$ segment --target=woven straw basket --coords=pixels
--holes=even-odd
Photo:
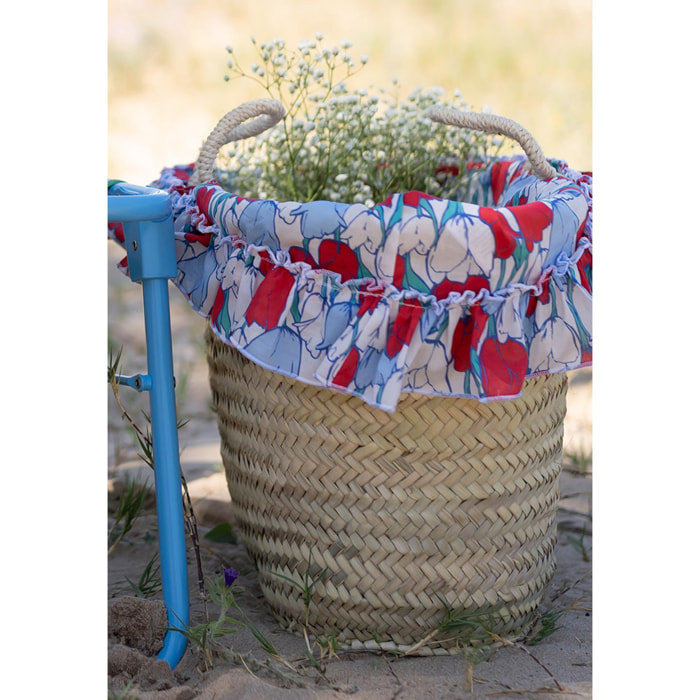
[[[287,629],[333,639],[345,647],[389,649],[411,653],[449,653],[460,644],[441,631],[446,612],[458,611],[462,618],[480,619],[487,630],[506,638],[518,637],[532,627],[545,587],[555,571],[556,524],[567,380],[565,372],[528,378],[518,399],[482,403],[474,399],[404,393],[394,414],[374,407],[359,398],[292,379],[254,364],[207,329],[206,338],[213,403],[218,420],[227,481],[242,539],[258,570],[260,586],[276,618]],[[245,125],[241,116],[218,125],[221,141],[203,146],[193,177],[194,185],[210,174],[221,143],[269,128],[282,114],[274,114]],[[535,145],[516,133],[534,168],[547,178],[550,167]],[[509,134],[498,117],[495,132]]]
[[[306,628],[318,636],[333,636],[343,644],[381,642],[388,648],[412,647],[438,628],[446,606],[487,617],[491,630],[503,636],[520,634],[532,624],[545,587],[554,573],[557,505],[567,381],[566,374],[546,375],[527,380],[520,399],[482,404],[476,400],[405,394],[394,415],[372,407],[360,399],[298,382],[252,363],[208,330],[206,335],[213,402],[222,439],[222,456],[236,518],[247,549],[259,572],[260,585],[275,616],[288,629],[300,631],[307,615],[300,590],[286,581],[318,580],[313,589]]]

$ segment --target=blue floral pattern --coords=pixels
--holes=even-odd
[[[574,369],[592,362],[592,176],[574,171],[564,162],[553,161],[559,176],[543,182],[529,172],[524,158],[496,159],[474,177],[464,202],[448,201],[417,192],[400,193],[375,206],[317,201],[305,203],[247,199],[227,192],[214,182],[193,188],[187,185],[192,165],[165,169],[153,186],[169,191],[173,207],[179,275],[175,282],[197,312],[208,318],[215,333],[256,363],[300,380],[353,394],[382,409],[393,411],[402,391],[470,397],[485,401],[517,397],[527,376]]]

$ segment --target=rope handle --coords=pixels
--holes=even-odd
[[[204,142],[195,165],[194,171],[189,181],[190,185],[196,186],[205,181],[212,179],[214,164],[219,151],[223,146],[230,142],[255,136],[269,129],[282,119],[285,113],[284,107],[281,102],[267,97],[243,103],[223,116]]]
[[[543,179],[548,179],[557,176],[557,171],[546,159],[539,145],[530,132],[514,121],[497,115],[456,110],[438,105],[435,105],[428,109],[427,115],[435,122],[458,127],[481,131],[485,133],[507,136],[519,144],[527,156],[534,174]]]
[[[212,178],[214,163],[220,149],[230,142],[255,136],[274,126],[284,115],[284,107],[281,102],[267,97],[243,103],[223,116],[207,138],[200,151],[190,183],[194,186]],[[517,142],[526,154],[535,175],[545,180],[557,176],[557,171],[546,159],[539,145],[530,132],[514,121],[497,115],[456,110],[438,105],[433,105],[426,114],[435,122],[509,137]]]

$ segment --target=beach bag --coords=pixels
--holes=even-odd
[[[204,144],[197,164],[165,169],[154,186],[170,191],[175,223],[179,286],[195,310],[207,318],[206,342],[212,397],[221,437],[221,454],[238,527],[272,612],[284,628],[332,640],[344,647],[446,654],[468,642],[444,622],[457,616],[502,637],[517,638],[534,623],[543,592],[555,569],[556,523],[568,370],[591,364],[592,174],[575,172],[565,162],[545,159],[533,138],[521,126],[500,117],[433,108],[434,121],[508,135],[519,142],[526,154],[477,164],[466,197],[454,202],[417,192],[401,192],[374,206],[323,201],[289,202],[249,199],[225,190],[213,178],[215,156],[225,143],[261,132],[283,116],[280,104],[268,99],[245,104],[225,116]]]

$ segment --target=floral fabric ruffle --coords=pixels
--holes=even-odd
[[[525,158],[500,159],[475,176],[463,202],[443,200],[418,192],[400,193],[373,207],[322,201],[304,203],[246,199],[223,190],[217,183],[188,187],[191,165],[166,169],[152,186],[169,191],[174,211],[178,275],[175,282],[197,312],[208,318],[215,333],[256,363],[299,380],[356,395],[373,405],[392,412],[403,391],[469,397],[484,401],[517,397],[527,376],[574,369],[591,363],[592,177],[569,169],[565,163],[552,161],[560,175],[544,182],[528,172]],[[111,232],[119,240],[119,226]]]

